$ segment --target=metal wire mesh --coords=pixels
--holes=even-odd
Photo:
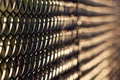
[[[102,54],[106,54],[109,49],[108,47],[112,47],[111,53],[115,52],[118,48],[116,44],[119,42],[118,33],[116,33],[116,28],[118,29],[116,25],[116,20],[118,19],[115,14],[117,13],[114,7],[117,4],[111,4],[112,0],[107,5],[102,2],[108,3],[105,1],[101,2],[100,0],[43,0],[0,0],[0,80],[52,80],[75,80],[79,79],[84,80],[91,80],[91,77],[87,78],[83,76],[87,75],[85,71],[90,72],[86,67],[86,64],[94,66],[87,67],[90,69],[97,64],[101,64],[100,61],[94,62],[93,56],[98,55],[99,52],[103,58],[99,57],[102,61],[103,59],[111,55],[106,56]],[[99,68],[103,69],[104,65]],[[89,63],[90,60],[91,62],[93,58],[93,62]],[[82,61],[82,59],[85,60],[87,61]]]

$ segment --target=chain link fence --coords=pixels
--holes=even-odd
[[[110,80],[111,73],[115,72],[119,69],[117,65],[119,60],[117,57],[119,50],[119,32],[118,19],[119,19],[118,14],[118,10],[116,8],[117,2],[110,0],[53,0],[0,0],[0,80]],[[117,80],[116,78],[112,80]]]

